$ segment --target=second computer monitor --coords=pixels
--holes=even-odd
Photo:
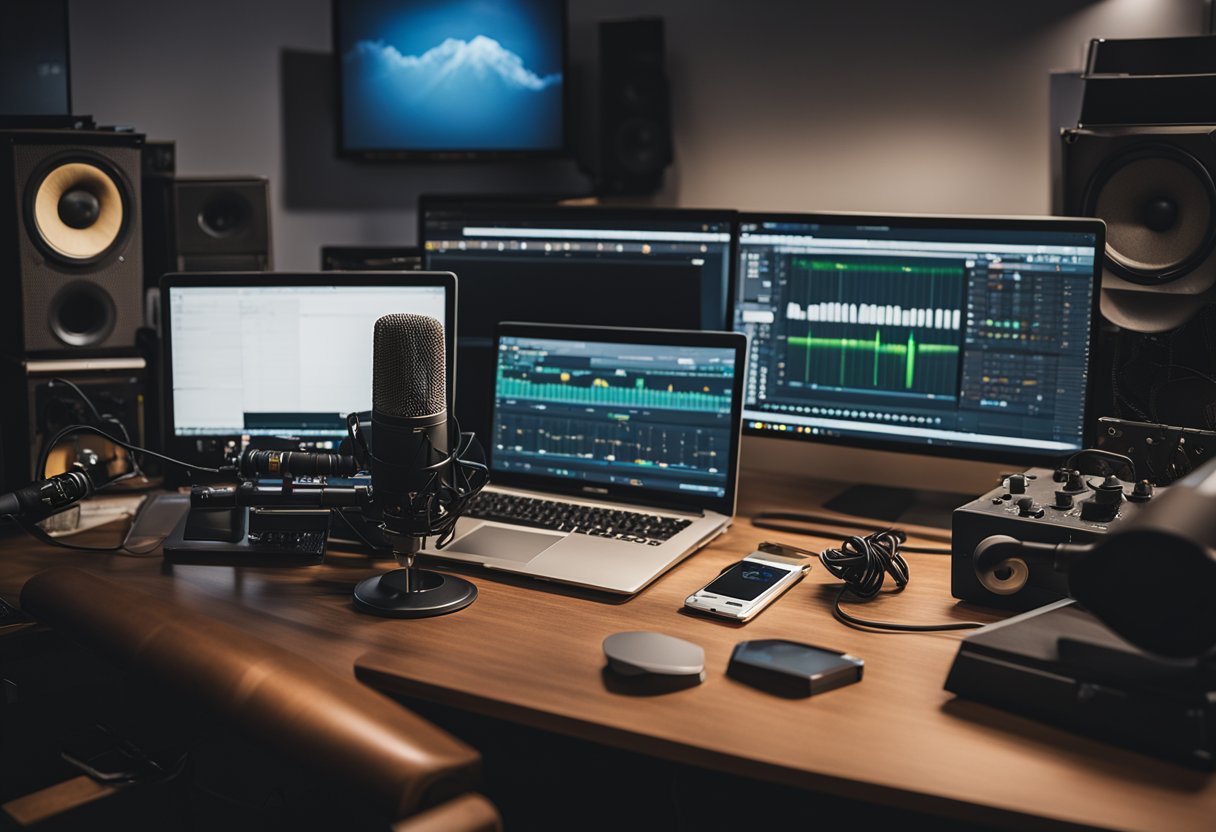
[[[1093,431],[1088,407],[1104,225],[1098,220],[908,216],[740,214],[734,327],[749,334],[749,363],[743,424],[747,433],[1002,461],[1043,462],[1086,447]]]
[[[456,278],[448,273],[329,272],[325,273],[199,273],[166,275],[160,282],[165,323],[163,334],[165,448],[171,456],[210,465],[223,461],[224,455],[245,440],[264,446],[280,437],[292,437],[291,448],[333,449],[346,435],[346,415],[372,408],[373,335],[376,319],[391,312],[433,316],[444,326],[448,355],[454,346]],[[453,363],[446,361],[449,389],[456,374]]]
[[[420,237],[426,269],[455,271],[460,281],[456,413],[465,429],[473,428],[484,437],[490,426],[494,361],[493,336],[498,321],[516,320],[552,323],[692,329],[724,329],[726,323],[734,211],[646,209],[528,203],[489,199],[425,198],[419,204]]]

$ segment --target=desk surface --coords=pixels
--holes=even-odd
[[[803,509],[824,492],[808,482],[751,474],[742,483],[739,518],[729,533],[667,574],[634,599],[618,604],[476,576],[480,597],[471,607],[450,616],[414,621],[375,618],[354,612],[350,600],[354,583],[393,564],[335,552],[319,567],[269,569],[164,565],[161,560],[69,552],[10,535],[0,540],[0,593],[15,600],[25,579],[44,566],[74,564],[249,630],[345,674],[357,663],[398,693],[652,755],[838,795],[957,818],[1011,826],[1073,824],[1118,829],[1211,829],[1216,815],[1216,777],[1066,732],[987,706],[956,699],[942,687],[962,634],[874,634],[846,628],[829,612],[838,584],[817,562],[808,577],[747,626],[721,623],[681,613],[682,599],[763,540],[773,539],[817,549],[831,541],[757,530],[745,518],[759,509]],[[789,638],[849,652],[867,662],[863,682],[808,699],[785,700],[757,691],[724,676],[735,643],[759,638]],[[608,689],[600,643],[611,632],[654,629],[703,645],[708,678],[700,686],[658,696],[636,697]],[[997,614],[957,603],[950,595],[947,556],[909,554],[911,581],[907,591],[853,609],[859,616],[896,621],[996,620]]]

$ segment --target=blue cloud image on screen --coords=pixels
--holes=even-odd
[[[543,151],[563,148],[562,3],[477,0],[438,3],[421,0],[348,2],[343,10],[341,54],[344,145],[349,150],[453,151]]]

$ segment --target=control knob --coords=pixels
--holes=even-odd
[[[1124,497],[1122,482],[1113,475],[1109,475],[1095,490],[1094,496],[1089,500],[1083,503],[1081,507],[1081,519],[1099,522],[1109,522],[1116,517]]]

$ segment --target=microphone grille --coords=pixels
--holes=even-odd
[[[445,342],[442,323],[432,317],[414,314],[389,314],[377,319],[374,330],[373,381],[373,410],[389,416],[409,418],[436,414],[447,410],[446,383]]]

